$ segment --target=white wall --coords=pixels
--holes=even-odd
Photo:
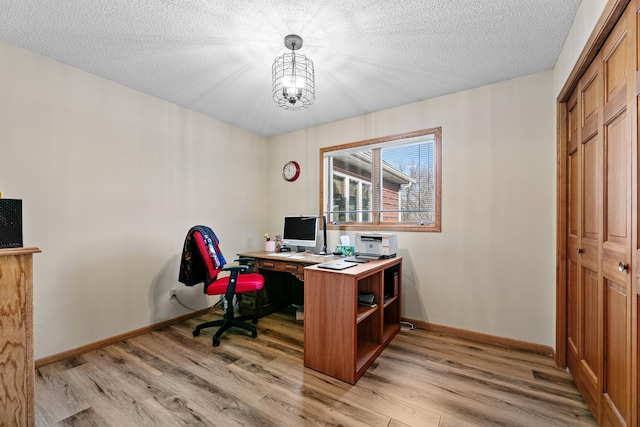
[[[223,250],[231,257],[240,250],[261,248],[265,221],[261,206],[265,206],[267,190],[264,181],[267,141],[263,138],[16,47],[0,41],[0,190],[5,198],[23,198],[24,244],[41,248],[42,253],[34,255],[34,319],[36,359],[88,344],[189,312],[168,300],[168,289],[175,286],[184,302],[196,308],[207,307],[201,285],[190,289],[176,281],[183,240],[190,226],[201,223],[211,226],[220,238]]]
[[[553,92],[556,99],[568,78],[582,51],[603,11],[608,1],[606,0],[583,0],[580,5],[569,33],[554,68],[554,79]]]
[[[270,224],[276,231],[285,213],[312,213],[318,211],[319,148],[327,146],[438,126],[442,126],[442,233],[399,233],[400,254],[404,257],[403,315],[410,318],[551,346],[555,339],[555,118],[552,99],[552,72],[548,71],[517,79],[304,130],[270,139],[270,164],[282,165],[288,160],[298,160],[303,172],[298,182],[286,183],[275,171],[270,177],[271,196]],[[338,232],[331,232],[328,247],[333,248],[338,242]]]

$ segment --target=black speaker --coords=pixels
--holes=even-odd
[[[0,199],[0,249],[11,248],[16,248],[23,247],[22,222],[22,200],[14,199]]]

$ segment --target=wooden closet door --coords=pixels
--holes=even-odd
[[[630,273],[632,240],[631,204],[632,172],[631,152],[632,148],[630,111],[635,99],[635,10],[629,7],[608,38],[603,48],[604,118],[603,128],[604,156],[603,171],[604,183],[602,262],[603,302],[603,363],[602,420],[604,425],[629,425],[631,413],[631,292],[632,282]]]
[[[572,371],[578,379],[577,384],[590,408],[598,408],[601,392],[603,363],[602,358],[602,277],[600,273],[601,261],[603,187],[602,183],[603,151],[602,116],[602,77],[601,62],[598,57],[589,68],[581,80],[579,85],[580,117],[578,156],[580,167],[578,178],[580,195],[579,216],[579,245],[578,256],[576,308],[572,309],[578,312],[578,330],[577,371]]]
[[[634,131],[636,111],[636,10],[629,6],[609,35],[601,50],[582,77],[567,105],[567,364],[582,395],[599,424],[609,426],[629,426],[634,418],[633,345],[633,281],[630,271],[632,262],[634,202],[633,193],[637,187],[633,185],[635,161]]]
[[[565,108],[559,116],[561,144],[566,144],[561,155],[560,177],[566,180],[559,183],[565,197],[559,210],[559,225],[566,238],[566,246],[559,249],[559,259],[567,262],[559,271],[559,285],[559,302],[567,305],[558,308],[560,363],[564,356],[578,388],[600,426],[640,426],[640,382],[638,378],[640,371],[640,317],[637,312],[640,301],[640,235],[638,189],[640,182],[638,175],[640,103],[640,0],[630,2],[609,0],[601,31],[591,44],[587,55],[594,58],[586,68],[587,60],[578,64],[587,71],[578,77],[570,79],[572,91],[561,95]],[[567,322],[562,324],[564,314]]]

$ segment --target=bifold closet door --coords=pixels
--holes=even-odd
[[[633,343],[633,312],[632,249],[635,243],[633,217],[636,200],[633,196],[637,152],[634,140],[636,121],[636,9],[629,6],[608,37],[599,53],[582,77],[567,105],[567,357],[567,364],[583,397],[600,425],[613,426],[629,426],[634,418]]]

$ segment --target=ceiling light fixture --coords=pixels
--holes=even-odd
[[[287,35],[284,39],[284,46],[291,50],[291,53],[286,53],[276,58],[272,67],[272,95],[274,100],[279,107],[288,110],[297,110],[309,107],[315,101],[315,87],[314,68],[312,60],[301,54],[296,55],[295,51],[301,48],[304,40],[298,35]]]

